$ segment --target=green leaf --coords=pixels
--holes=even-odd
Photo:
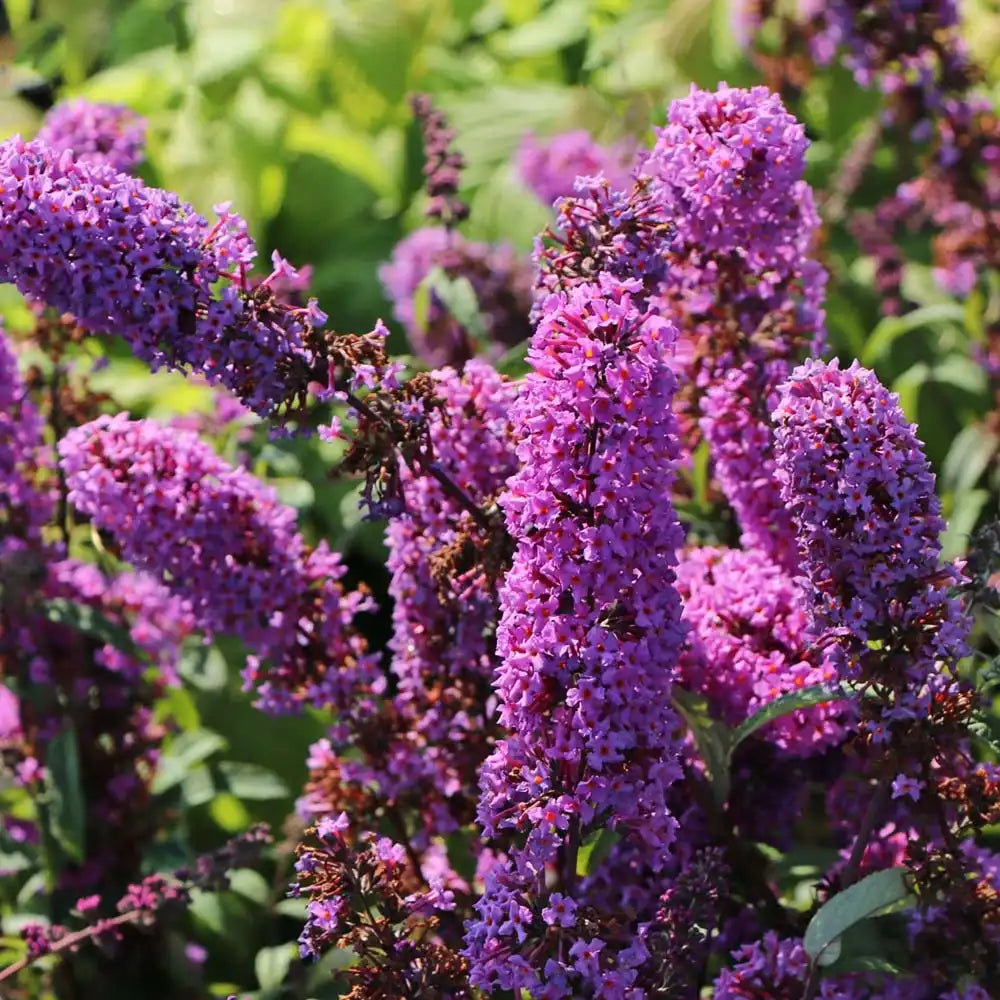
[[[49,621],[75,629],[111,645],[140,659],[142,654],[132,639],[128,628],[111,620],[90,606],[76,603],[65,598],[53,598],[43,602],[41,606],[43,615]]]
[[[258,983],[262,990],[276,990],[282,984],[297,953],[297,949],[293,941],[282,945],[262,948],[255,957],[254,968]]]
[[[781,695],[773,701],[759,709],[746,719],[732,732],[729,751],[730,757],[737,746],[750,735],[769,723],[781,717],[801,709],[836,700],[842,697],[842,693],[821,685],[814,685]]]
[[[729,728],[724,724],[712,718],[705,698],[680,688],[674,688],[673,703],[689,727],[709,774],[713,795],[717,803],[722,804],[728,797],[730,786],[729,760],[732,737]]]
[[[941,473],[942,486],[948,490],[963,491],[971,489],[978,481],[995,454],[1000,443],[997,437],[980,424],[973,424],[962,429],[955,438],[943,463]]]
[[[926,362],[920,361],[911,366],[894,381],[891,387],[892,391],[898,394],[900,405],[908,420],[916,421],[917,417],[919,396],[921,388],[931,377],[931,368]]]
[[[178,665],[178,673],[185,681],[201,691],[219,691],[225,687],[228,673],[226,660],[217,647],[198,643],[184,652]]]
[[[361,181],[378,196],[392,200],[397,194],[397,182],[391,168],[400,157],[398,148],[387,148],[387,144],[378,145],[375,138],[353,127],[339,115],[331,112],[317,119],[303,116],[292,118],[283,146],[289,154],[310,154],[322,159]]]
[[[692,494],[696,503],[701,511],[707,511],[710,506],[708,497],[709,479],[709,462],[710,458],[707,441],[701,441],[692,454],[691,475]]]
[[[431,298],[432,294],[456,321],[461,325],[478,344],[485,344],[488,338],[474,288],[468,278],[461,276],[452,278],[438,265],[429,270],[414,293],[414,305],[415,319],[420,329],[426,330],[429,320]]]
[[[277,914],[288,917],[302,923],[306,921],[308,915],[307,906],[307,900],[303,898],[289,898],[277,902],[272,910]]]
[[[209,767],[203,765],[190,770],[184,777],[182,783],[182,798],[185,805],[189,807],[196,807],[211,801],[219,791],[214,781]]]
[[[50,780],[47,805],[47,819],[51,834],[70,859],[82,863],[85,853],[85,807],[81,783],[78,744],[75,729],[66,726],[49,743],[46,749],[45,758]]]
[[[994,717],[981,711],[975,711],[968,725],[969,733],[987,745],[996,757],[1000,758],[1000,739],[996,736]]]
[[[487,334],[479,308],[479,304],[473,285],[467,277],[460,276],[436,281],[431,289],[451,315],[472,337],[478,344],[486,344]]]
[[[966,551],[972,534],[986,504],[990,501],[991,493],[986,489],[977,489],[959,493],[954,499],[948,512],[947,527],[941,538],[942,558],[947,561],[957,557]]]
[[[931,377],[934,382],[948,385],[973,395],[985,395],[988,386],[986,372],[982,365],[970,357],[951,354],[933,367]]]
[[[4,876],[15,873],[27,870],[33,867],[33,863],[27,854],[18,851],[14,852],[0,851],[0,871]]]
[[[822,965],[831,964],[839,958],[840,947],[833,947],[843,933],[857,923],[909,898],[911,893],[905,878],[907,868],[900,866],[871,874],[832,897],[815,914],[806,929],[802,943],[808,955]]]
[[[896,340],[907,333],[925,327],[948,322],[962,324],[964,320],[964,309],[956,303],[941,303],[915,309],[903,316],[887,316],[878,323],[868,338],[860,358],[861,363],[867,367],[872,367],[885,359]]]
[[[250,800],[268,800],[284,798],[291,794],[287,786],[276,773],[258,764],[229,761],[221,761],[218,767],[225,781],[226,790],[241,799]]]
[[[258,872],[252,869],[242,868],[232,872],[229,881],[229,890],[260,906],[266,906],[271,893],[271,887],[266,879]]]
[[[431,299],[431,276],[436,271],[443,273],[440,268],[434,267],[418,285],[413,294],[414,321],[417,328],[422,331],[427,331],[429,322]]]
[[[510,58],[525,58],[558,51],[586,38],[589,7],[589,0],[558,0],[538,15],[496,39],[496,48],[501,55]]]
[[[526,359],[528,349],[530,341],[525,340],[507,350],[496,364],[497,371],[508,378],[513,379],[519,379],[529,372],[531,368]]]
[[[154,795],[161,794],[180,783],[194,766],[201,763],[213,754],[226,746],[226,739],[219,734],[207,728],[179,734],[171,743],[169,751],[162,757],[151,788]]]
[[[581,845],[577,857],[576,874],[582,878],[591,875],[608,855],[613,847],[621,840],[621,835],[609,827],[590,834]]]

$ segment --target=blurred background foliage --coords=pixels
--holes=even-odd
[[[227,200],[247,219],[265,260],[275,247],[295,264],[314,266],[313,292],[340,331],[365,331],[391,312],[375,273],[402,235],[421,224],[423,154],[406,95],[426,90],[448,114],[468,163],[464,190],[472,209],[466,236],[509,242],[525,253],[551,214],[518,180],[512,159],[524,135],[586,128],[600,141],[649,141],[670,100],[697,85],[761,83],[733,28],[730,0],[84,0],[6,0],[0,76],[0,133],[33,135],[51,103],[70,96],[125,103],[149,119],[148,159],[140,171],[148,182],[174,190],[203,212]],[[994,403],[973,349],[997,308],[1000,286],[955,302],[932,279],[926,242],[914,238],[904,288],[917,309],[900,318],[881,319],[869,261],[859,257],[841,212],[831,211],[822,250],[832,275],[827,318],[834,351],[876,368],[921,427],[952,519],[949,553],[961,551],[976,520],[995,513],[996,483],[988,479],[997,440],[978,424]],[[156,845],[147,867],[168,868],[260,818],[281,827],[304,781],[306,747],[323,732],[322,719],[266,719],[251,707],[222,649],[197,646],[182,665],[186,683],[160,709],[177,724],[156,790],[177,818],[176,834]],[[223,995],[236,988],[261,997],[337,996],[326,969],[301,968],[294,959],[299,905],[282,899],[290,859],[279,850],[265,874],[241,873],[231,893],[200,898],[185,933],[208,951],[203,966],[185,956],[182,937],[170,938],[164,960],[181,996]],[[359,521],[356,484],[329,476],[336,454],[317,440],[273,442],[259,429],[249,444],[253,470],[273,481],[301,514],[305,531],[348,553],[353,575],[385,590],[381,527]],[[812,137],[809,177],[827,210],[834,204],[843,158],[880,113],[880,99],[839,69],[807,81],[791,103]],[[136,415],[164,416],[208,406],[211,396],[177,376],[150,373],[129,356],[114,351],[99,383]],[[1000,80],[1000,11],[994,2],[966,3],[966,34],[995,96]],[[847,208],[876,204],[905,174],[907,150],[881,148]],[[0,308],[9,326],[24,320],[15,293],[1,289]],[[22,891],[17,907],[31,914],[31,892]],[[238,442],[220,441],[222,450],[234,458]],[[407,350],[400,331],[394,331],[396,349]]]

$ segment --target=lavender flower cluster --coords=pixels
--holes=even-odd
[[[269,296],[267,282],[250,292],[245,277],[257,253],[243,220],[222,205],[213,225],[175,196],[117,171],[106,161],[77,160],[69,147],[60,152],[40,141],[26,142],[17,136],[0,146],[0,280],[15,284],[25,295],[72,316],[91,332],[124,336],[138,357],[155,367],[188,367],[234,391],[246,405],[265,416],[301,402],[320,354],[309,346],[312,331],[326,320],[313,301],[306,307],[288,307]],[[287,263],[276,256],[271,281],[289,270]]]

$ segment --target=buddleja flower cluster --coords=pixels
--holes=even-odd
[[[63,468],[72,504],[103,530],[113,529],[124,559],[157,575],[189,605],[205,635],[228,634],[241,638],[253,652],[245,673],[247,687],[258,687],[261,707],[280,713],[303,704],[344,704],[371,685],[379,686],[376,660],[352,625],[356,615],[373,607],[369,596],[362,591],[344,592],[339,583],[346,567],[323,543],[310,550],[296,530],[294,510],[278,501],[275,492],[242,469],[230,467],[194,434],[118,414],[71,430],[59,444]]]
[[[21,377],[16,346],[0,340],[0,573],[0,750],[15,783],[43,805],[66,741],[75,741],[88,807],[77,861],[58,870],[60,890],[91,891],[103,881],[129,887],[118,910],[78,934],[29,927],[24,961],[108,937],[187,892],[137,874],[160,823],[153,783],[166,733],[153,711],[190,637],[237,639],[247,653],[244,681],[267,713],[310,710],[325,720],[326,735],[310,747],[292,894],[305,900],[302,957],[352,949],[351,997],[691,1000],[706,994],[722,1000],[981,1000],[1000,978],[1000,859],[982,832],[1000,821],[1000,767],[978,756],[979,696],[958,663],[969,651],[968,579],[959,565],[941,565],[943,523],[932,472],[914,428],[872,371],[823,361],[825,272],[818,260],[819,216],[805,174],[806,132],[773,91],[722,86],[674,101],[651,149],[600,148],[586,134],[527,140],[520,155],[523,177],[555,210],[530,259],[462,237],[461,159],[446,119],[422,96],[412,105],[424,129],[429,216],[441,225],[406,236],[380,274],[418,360],[392,361],[381,320],[365,335],[319,333],[326,318],[295,271],[276,254],[266,275],[249,275],[257,250],[228,206],[210,223],[175,196],[129,177],[141,144],[137,122],[121,109],[74,105],[53,113],[38,140],[0,145],[0,275],[27,295],[38,321],[28,338],[48,361]],[[321,438],[341,451],[341,471],[362,474],[365,515],[385,519],[391,631],[385,665],[365,634],[374,598],[323,540],[311,545],[274,489],[203,440],[246,408],[279,421],[322,414]],[[71,363],[88,335],[120,336],[150,365],[180,368],[227,390],[214,417],[161,423],[109,410]],[[816,910],[872,873],[894,879],[909,907],[880,918],[897,963],[833,962],[814,945]],[[699,461],[723,526],[710,545],[679,519]],[[869,40],[840,26],[855,68],[889,73],[891,37]],[[818,855],[807,913],[785,886],[799,840]],[[514,381],[492,367],[501,351],[531,331],[524,376]],[[118,643],[84,626],[86,611],[117,631]],[[46,834],[44,811],[20,833]],[[128,849],[109,851],[109,828]]]
[[[291,308],[271,296],[268,283],[290,269],[278,256],[270,279],[251,290],[245,276],[257,253],[243,221],[223,205],[213,225],[177,197],[115,170],[106,159],[76,160],[70,147],[60,152],[40,141],[26,142],[17,137],[4,143],[0,152],[0,279],[15,284],[24,294],[73,317],[90,332],[124,336],[136,355],[156,368],[164,366],[190,368],[234,391],[246,405],[265,416],[301,403],[320,356],[310,338],[326,318],[315,305]]]
[[[502,615],[498,634],[500,722],[511,731],[484,766],[479,814],[487,834],[510,828],[526,838],[490,871],[468,935],[476,984],[569,997],[585,991],[631,987],[641,958],[626,934],[627,947],[606,938],[613,918],[587,914],[587,892],[577,888],[576,857],[584,837],[609,828],[637,846],[637,860],[658,872],[665,864],[677,825],[666,804],[666,790],[679,776],[673,717],[666,709],[682,636],[673,567],[682,535],[666,504],[677,450],[670,405],[675,383],[668,356],[677,332],[667,321],[632,302],[643,286],[609,278],[548,300],[528,355],[532,368],[512,413],[521,468],[500,500],[518,549],[500,593]]]

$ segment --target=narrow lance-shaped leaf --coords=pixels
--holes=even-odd
[[[815,914],[808,925],[803,940],[803,945],[808,955],[822,965],[832,964],[840,955],[839,938],[848,929],[862,920],[876,915],[887,908],[907,899],[912,894],[905,878],[907,869],[902,866],[875,872],[833,896]]]
[[[821,685],[814,685],[781,695],[749,716],[732,732],[729,752],[730,756],[740,743],[759,729],[776,720],[795,711],[842,698],[842,693]]]
[[[85,854],[85,808],[80,773],[79,752],[76,733],[70,726],[60,730],[47,746],[45,756],[49,777],[47,818],[51,835],[68,857],[77,862],[82,862]]]

